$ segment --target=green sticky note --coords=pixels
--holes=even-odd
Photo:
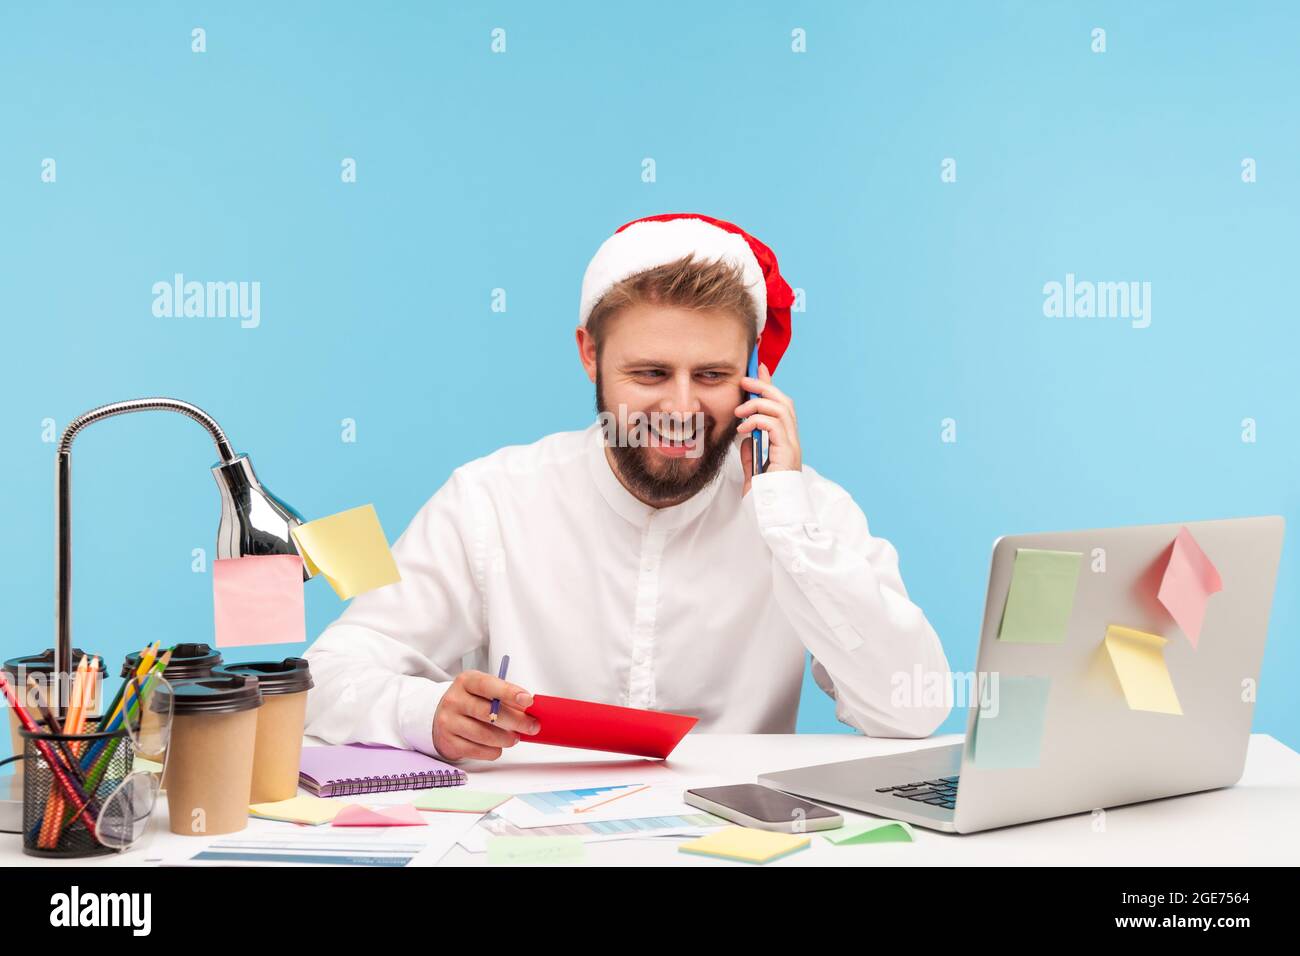
[[[513,794],[467,790],[460,788],[438,788],[418,798],[413,804],[417,809],[431,811],[478,813],[487,813],[512,798]]]
[[[981,689],[981,698],[972,738],[972,755],[975,766],[982,769],[1034,768],[1038,766],[1047,703],[1051,681],[1045,677],[1012,677],[997,675],[990,678]]]
[[[1058,644],[1064,641],[1073,603],[1082,553],[1029,549],[1017,549],[1013,565],[1012,578],[998,636],[999,641],[1022,643],[1047,643]]]
[[[492,865],[546,865],[579,863],[585,861],[585,845],[579,836],[530,837],[526,836],[492,836],[487,839],[488,862]]]
[[[863,824],[855,824],[824,833],[825,838],[833,844],[839,846],[894,842],[913,842],[912,828],[904,822],[898,821],[879,820]]]

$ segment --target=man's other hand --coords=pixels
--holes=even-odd
[[[494,760],[500,757],[503,749],[515,745],[519,740],[519,734],[534,735],[540,728],[539,721],[523,712],[533,701],[532,695],[521,687],[480,671],[468,670],[458,675],[442,698],[436,711],[433,726],[433,741],[435,749],[447,760],[458,760],[468,758]],[[500,699],[499,713],[495,724],[490,719],[492,699]]]

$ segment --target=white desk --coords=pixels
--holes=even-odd
[[[1104,832],[1095,831],[1091,815],[1085,814],[969,835],[949,835],[916,828],[916,843],[836,847],[812,833],[812,847],[768,865],[773,866],[845,865],[916,866],[1031,864],[1040,865],[1294,865],[1300,861],[1300,755],[1267,735],[1252,735],[1244,776],[1236,787],[1107,810]],[[679,780],[683,787],[723,782],[754,782],[758,773],[956,742],[958,734],[916,741],[867,738],[859,735],[688,735],[670,760],[662,764],[525,743],[507,750],[500,761],[464,763],[473,788],[517,793],[582,783]],[[679,852],[676,839],[644,839],[588,844],[587,861],[593,865],[748,866]],[[198,838],[171,835],[165,828],[166,804],[159,804],[152,835],[139,848],[117,856],[67,861],[78,866],[149,865],[147,860],[180,845],[198,845]],[[0,835],[0,866],[62,865],[24,855],[17,835]],[[437,865],[486,865],[486,854],[472,854],[457,845]],[[291,826],[255,820],[249,828]],[[846,812],[849,823],[862,815]]]

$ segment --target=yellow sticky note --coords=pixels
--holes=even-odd
[[[679,851],[761,864],[805,848],[810,844],[810,837],[806,835],[775,832],[747,827],[729,826],[700,838],[680,844]]]
[[[400,581],[400,576],[373,505],[366,505],[306,523],[293,529],[292,533],[310,572],[323,574],[340,598],[346,600],[364,592]]]
[[[1182,715],[1181,707],[1165,662],[1163,649],[1168,640],[1160,636],[1117,625],[1110,625],[1106,631],[1105,644],[1130,709],[1176,715]]]
[[[339,800],[321,798],[309,795],[300,795],[295,797],[280,801],[250,805],[250,814],[259,818],[314,825],[320,825],[332,821],[339,812],[351,804]]]

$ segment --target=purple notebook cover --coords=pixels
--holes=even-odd
[[[300,763],[300,784],[320,796],[463,785],[467,778],[462,770],[416,751],[364,744],[303,747]]]

